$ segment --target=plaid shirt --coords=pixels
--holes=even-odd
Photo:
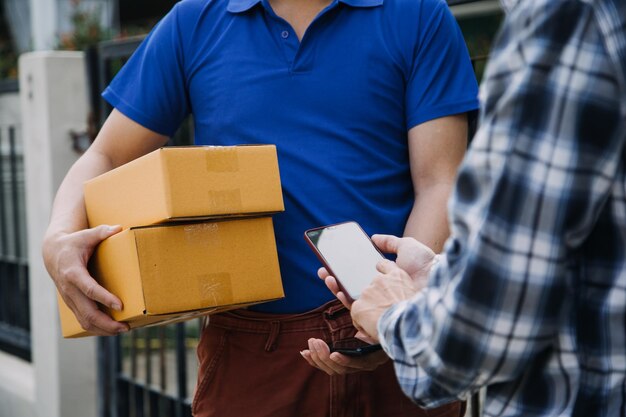
[[[487,384],[486,416],[626,416],[626,123],[626,2],[622,0],[507,0],[509,12],[495,46],[481,90],[482,105],[481,126],[463,164],[450,205],[452,233],[440,262],[432,271],[429,286],[413,299],[393,306],[381,318],[377,326],[384,348],[395,362],[397,376],[405,393],[422,405],[434,406],[456,398],[464,398]]]

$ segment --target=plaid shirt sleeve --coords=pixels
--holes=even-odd
[[[397,376],[405,393],[423,406],[436,406],[457,398],[462,398],[484,385],[515,381],[533,359],[550,347],[563,322],[564,300],[571,289],[577,249],[589,234],[610,193],[624,149],[618,129],[622,116],[619,98],[620,83],[613,63],[606,52],[604,39],[591,6],[583,1],[536,0],[520,2],[509,14],[494,48],[482,88],[482,109],[481,126],[462,166],[450,204],[452,236],[447,242],[442,258],[431,273],[429,286],[413,299],[393,306],[380,319],[378,326],[381,343],[395,364]]]

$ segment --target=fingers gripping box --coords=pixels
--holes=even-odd
[[[127,229],[105,240],[97,247],[89,266],[90,272],[102,286],[119,297],[124,305],[122,311],[104,310],[116,320],[127,322],[133,328],[185,319],[251,304],[273,300],[284,297],[279,268],[271,217],[232,220],[171,224]],[[60,302],[61,323],[64,337],[79,337],[90,335],[81,326],[71,311],[64,303]]]
[[[89,266],[90,273],[101,285],[121,299],[124,305],[122,312],[104,310],[116,320],[127,322],[134,328],[177,321],[245,305],[273,300],[284,297],[278,264],[271,214],[284,210],[276,149],[274,145],[227,146],[202,146],[161,148],[91,180],[84,184],[85,204],[90,227],[106,224],[122,226],[124,230],[102,242],[96,249]],[[65,337],[77,337],[90,335],[81,326],[70,309],[59,299],[62,330]]]

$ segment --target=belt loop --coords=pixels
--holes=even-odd
[[[347,309],[346,308],[343,304],[339,304],[337,305],[335,304],[330,307],[324,311],[324,318],[328,320],[333,320],[344,313]]]
[[[275,350],[276,346],[276,342],[280,331],[280,322],[278,321],[274,321],[270,322],[270,331],[265,347],[265,351],[269,352]]]

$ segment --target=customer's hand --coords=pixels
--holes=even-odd
[[[417,294],[423,287],[423,282],[415,280],[395,263],[389,260],[385,260],[378,263],[377,268],[380,274],[375,277],[372,282],[361,294],[358,300],[353,302],[351,308],[351,315],[354,324],[357,329],[368,336],[372,339],[378,341],[377,323],[379,319],[388,308],[397,303],[411,298]]]
[[[364,371],[372,371],[390,359],[382,350],[358,357],[347,356],[337,352],[330,352],[330,348],[323,340],[317,339],[309,339],[308,344],[309,348],[300,352],[304,359],[311,365],[325,372],[329,375],[340,375]]]
[[[102,226],[65,234],[59,233],[45,238],[43,248],[44,263],[60,294],[67,305],[74,313],[82,327],[89,332],[99,335],[114,335],[128,330],[129,326],[124,323],[116,322],[98,308],[97,302],[115,310],[122,310],[122,304],[119,298],[109,292],[97,283],[87,270],[87,264],[96,246],[103,240],[120,231],[120,226]]]
[[[436,260],[436,254],[429,248],[415,239],[407,237],[401,238],[390,235],[373,235],[372,240],[383,253],[397,254],[396,261],[397,266],[406,272],[415,282],[416,288],[420,289],[426,286],[430,269]],[[326,285],[333,293],[346,307],[351,308],[350,303],[346,297],[341,291],[334,277],[330,276],[328,272],[325,268],[318,269],[318,276],[325,281]]]
[[[395,262],[399,268],[403,269],[415,282],[421,288],[425,287],[427,283],[430,270],[436,259],[436,254],[427,246],[415,239],[410,237],[404,237],[402,238],[390,235],[379,235],[377,234],[372,236],[372,240],[383,253],[397,254]]]

